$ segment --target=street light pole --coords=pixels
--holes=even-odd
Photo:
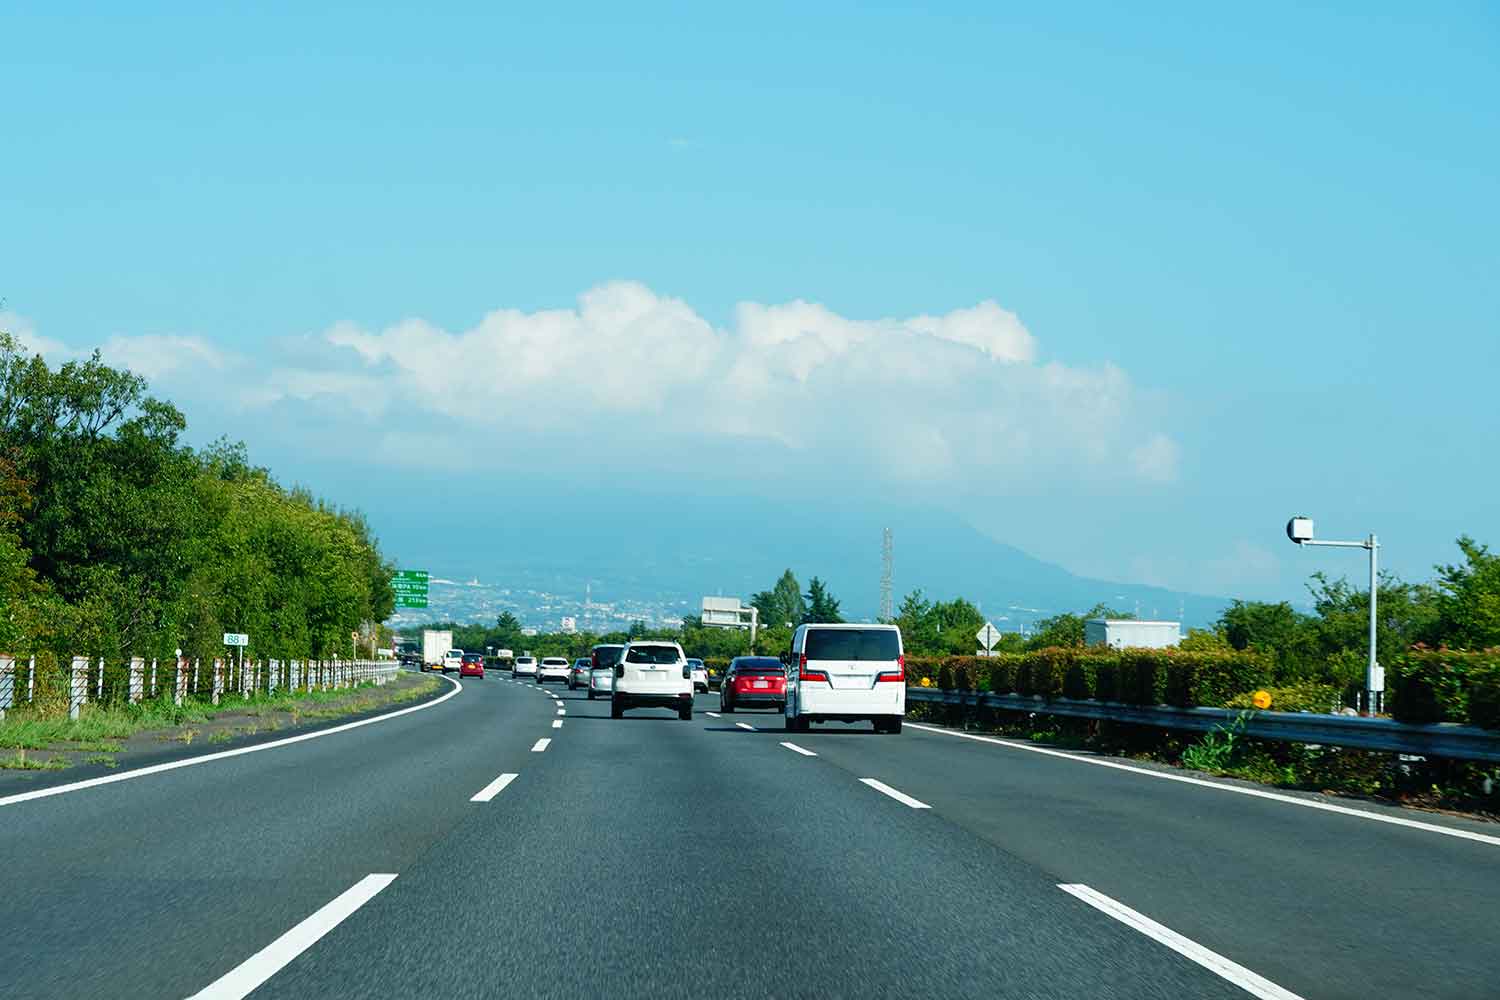
[[[1373,715],[1381,710],[1384,687],[1384,673],[1377,656],[1378,553],[1379,545],[1377,537],[1373,532],[1363,541],[1315,540],[1313,536],[1313,522],[1310,518],[1298,516],[1289,521],[1286,529],[1288,537],[1298,545],[1355,548],[1366,549],[1369,554],[1369,646],[1366,685],[1366,711]]]

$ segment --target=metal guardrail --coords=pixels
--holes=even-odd
[[[907,687],[907,702],[966,706],[1114,721],[1171,729],[1202,732],[1228,727],[1244,716],[1243,732],[1248,736],[1279,741],[1331,745],[1414,755],[1500,762],[1500,732],[1456,724],[1409,724],[1385,718],[1213,708],[1181,708],[1170,706],[1147,706],[1060,698],[1047,701],[1041,697]]]

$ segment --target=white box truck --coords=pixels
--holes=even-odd
[[[1181,636],[1180,622],[1113,619],[1094,619],[1085,621],[1085,646],[1104,645],[1114,649],[1135,648],[1164,649],[1177,646]]]
[[[423,630],[421,670],[442,670],[444,657],[449,650],[453,648],[453,639],[452,632],[448,630]]]

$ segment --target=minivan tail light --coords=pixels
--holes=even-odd
[[[904,654],[900,654],[897,660],[899,670],[880,672],[876,678],[877,682],[894,682],[905,683],[904,671],[905,661]]]

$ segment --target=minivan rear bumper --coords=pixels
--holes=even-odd
[[[832,720],[855,721],[879,717],[904,716],[906,691],[904,683],[878,682],[870,689],[834,689],[818,682],[803,682],[799,687],[796,700],[796,715]]]

